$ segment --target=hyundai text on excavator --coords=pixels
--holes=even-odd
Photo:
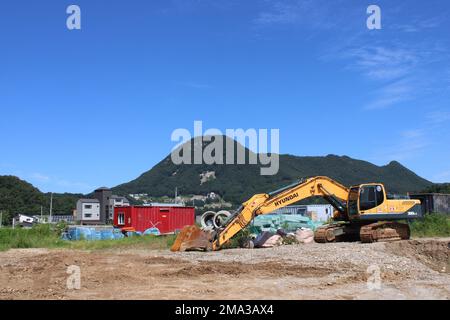
[[[267,194],[256,194],[238,208],[221,228],[214,230],[202,230],[194,225],[183,228],[172,246],[171,251],[202,250],[218,250],[235,235],[246,227],[256,216],[270,213],[277,209],[284,207],[310,197],[321,196],[335,208],[333,222],[320,227],[315,231],[314,238],[316,242],[322,243],[342,241],[360,241],[365,243],[409,239],[410,231],[408,223],[399,222],[399,220],[407,220],[422,217],[420,200],[410,199],[389,199],[383,184],[379,183],[370,183],[357,185],[348,188],[327,177],[318,176],[302,180]]]

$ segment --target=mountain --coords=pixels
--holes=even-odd
[[[266,176],[260,175],[260,165],[219,165],[215,164],[209,165],[204,164],[190,165],[185,164],[175,165],[169,155],[150,170],[144,173],[134,180],[112,188],[115,193],[123,195],[139,193],[146,193],[152,197],[173,196],[176,186],[180,194],[204,195],[210,192],[215,192],[222,196],[225,200],[236,204],[246,200],[255,193],[268,192],[289,184],[300,178],[321,175],[328,176],[348,186],[368,182],[380,182],[385,184],[389,193],[404,193],[421,191],[433,185],[431,182],[420,177],[394,160],[385,166],[377,166],[366,161],[354,159],[346,156],[329,155],[324,157],[303,157],[291,155],[279,155],[279,170],[277,174],[272,176]],[[236,150],[242,150],[248,156],[254,154],[235,141],[233,141]],[[202,144],[202,151],[212,142]],[[224,156],[226,151],[224,147]]]
[[[13,215],[20,213],[23,214],[40,214],[42,205],[44,214],[48,214],[50,205],[50,193],[43,193],[31,184],[14,176],[0,176],[0,211],[3,211],[3,224],[9,223]],[[61,194],[53,193],[53,214],[70,214],[76,206],[76,201],[83,195],[77,194],[73,194],[67,193]]]
[[[394,161],[384,166],[377,166],[368,162],[344,156],[329,155],[324,157],[302,157],[290,155],[279,155],[279,172],[273,176],[260,176],[260,163],[256,165],[247,164],[243,165],[208,165],[204,164],[196,165],[175,165],[169,155],[159,163],[133,181],[111,188],[115,194],[124,195],[140,193],[146,193],[153,197],[173,196],[176,186],[179,193],[185,195],[205,195],[211,192],[217,193],[226,201],[236,205],[246,200],[255,193],[269,192],[291,183],[303,177],[322,175],[328,176],[348,186],[366,182],[383,182],[390,193],[401,193],[422,191],[437,192],[449,192],[449,184],[435,185],[417,175],[399,163]],[[50,203],[50,194],[42,192],[31,184],[14,176],[0,176],[0,211],[3,211],[3,224],[10,222],[12,216],[19,213],[28,214],[40,214],[42,205],[44,214],[48,214]],[[61,194],[53,193],[53,214],[69,214],[76,206],[76,201],[85,195],[67,193]],[[246,157],[257,156],[232,139],[232,144],[235,148],[234,160],[240,150]],[[211,144],[203,143],[202,150]],[[223,154],[227,155],[224,147]]]

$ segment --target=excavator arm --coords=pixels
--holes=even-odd
[[[204,231],[195,226],[189,226],[182,230],[171,249],[173,251],[182,251],[192,249],[218,250],[235,235],[246,227],[256,216],[270,213],[276,210],[310,197],[317,196],[321,196],[329,202],[343,216],[347,214],[345,203],[348,197],[350,189],[327,177],[319,176],[300,181],[270,193],[255,195],[243,204],[230,218],[223,228],[213,233]]]
[[[327,177],[320,176],[300,181],[291,185],[268,194],[257,194],[244,203],[241,211],[231,218],[222,231],[218,232],[216,241],[215,239],[212,249],[217,250],[219,249],[236,234],[247,226],[256,216],[270,213],[276,210],[292,204],[304,199],[315,196],[322,196],[327,200],[342,214],[346,214],[346,210],[342,202],[346,202],[349,194],[349,189],[335,181]]]

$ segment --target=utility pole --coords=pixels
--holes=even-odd
[[[50,205],[49,214],[49,223],[53,222],[52,221],[52,214],[53,198],[53,193],[51,193]]]
[[[175,199],[174,203],[177,203],[177,187],[175,187]]]
[[[0,211],[0,228],[2,228],[2,223],[3,211]]]
[[[41,210],[40,212],[41,218],[40,216],[41,220],[41,223],[43,223],[43,206],[41,206]]]

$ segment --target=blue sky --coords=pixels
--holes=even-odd
[[[204,128],[280,128],[280,152],[298,155],[346,155],[384,165],[395,159],[427,179],[437,182],[450,181],[450,36],[450,3],[444,0],[418,1],[304,0],[282,1],[253,0],[249,1],[228,0],[102,1],[2,1],[0,13],[0,127],[1,141],[0,174],[13,174],[25,179],[44,191],[89,192],[100,185],[113,186],[131,180],[154,165],[169,153],[175,143],[170,140],[171,132],[179,127],[193,131],[193,120],[202,120]],[[70,31],[66,28],[66,7],[71,4],[79,4],[82,14],[82,29]],[[367,8],[371,4],[380,5],[382,15],[382,30],[367,30]]]

